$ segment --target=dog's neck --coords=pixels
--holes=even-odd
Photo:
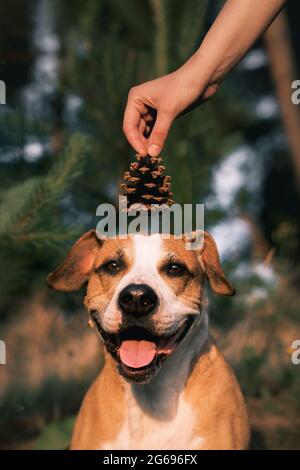
[[[171,420],[176,414],[179,401],[180,395],[192,370],[195,363],[201,354],[204,346],[208,338],[208,316],[205,308],[199,317],[192,326],[190,332],[170,357],[166,359],[160,370],[150,383],[146,384],[125,384],[128,400],[128,406],[131,407],[134,401],[141,410],[148,415],[158,420]]]

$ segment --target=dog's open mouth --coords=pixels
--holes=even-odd
[[[107,349],[118,363],[121,374],[129,380],[137,382],[148,382],[158,370],[162,360],[166,359],[176,348],[187,334],[193,322],[194,318],[191,315],[178,330],[172,335],[168,337],[162,337],[154,335],[147,330],[143,328],[135,326],[122,330],[117,334],[110,334],[104,331],[97,318],[92,318],[104,342]]]

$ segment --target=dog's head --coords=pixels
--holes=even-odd
[[[75,291],[87,282],[85,306],[102,337],[106,347],[116,361],[120,372],[128,380],[138,383],[149,382],[159,369],[163,360],[173,352],[188,334],[195,319],[201,315],[204,283],[206,278],[214,292],[225,295],[233,295],[234,291],[223,274],[216,245],[212,236],[205,232],[202,247],[198,250],[186,250],[185,239],[165,239],[159,235],[146,236],[137,235],[124,239],[108,239],[104,241],[97,238],[96,232],[92,230],[84,234],[74,245],[63,263],[47,279],[49,286],[62,291]]]

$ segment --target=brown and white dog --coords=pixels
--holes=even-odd
[[[185,239],[164,239],[159,235],[146,236],[137,235],[124,239],[117,238],[101,241],[93,230],[83,235],[75,244],[60,267],[48,276],[48,284],[57,290],[70,291],[78,289],[88,281],[84,304],[104,341],[106,353],[105,365],[86,395],[76,422],[71,445],[71,449],[175,449],[186,450],[209,449],[244,449],[248,446],[249,432],[247,414],[243,398],[233,372],[209,336],[206,303],[203,289],[206,278],[216,294],[231,295],[235,292],[223,274],[216,245],[212,236],[205,232],[202,248],[198,250],[185,250]]]

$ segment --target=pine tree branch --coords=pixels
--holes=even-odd
[[[25,182],[18,185],[7,192],[0,207],[0,234],[14,236],[24,234],[29,234],[33,226],[42,221],[45,216],[51,217],[51,210],[55,210],[58,202],[82,172],[87,155],[89,146],[86,138],[79,135],[74,135],[70,140],[62,156],[58,158],[47,176],[39,178],[33,178]]]

